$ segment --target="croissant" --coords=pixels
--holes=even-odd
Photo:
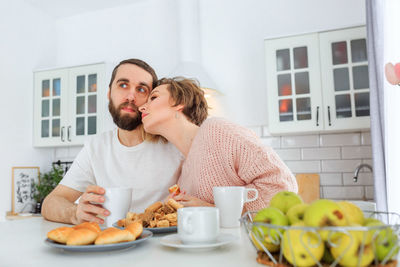
[[[143,230],[143,226],[141,222],[134,222],[126,226],[126,231],[127,230],[132,233],[135,238],[135,239],[139,237],[142,234]]]
[[[98,223],[94,222],[84,222],[82,223],[77,225],[72,228],[74,229],[78,229],[85,228],[93,231],[97,233],[99,233],[101,232],[100,225],[99,227]]]
[[[135,237],[130,231],[126,230],[121,230],[116,228],[112,228],[112,227],[105,230],[100,233],[95,241],[95,245],[111,244],[115,243],[126,242],[135,240]]]
[[[99,234],[93,231],[86,228],[78,228],[80,229],[75,229],[68,235],[66,244],[69,245],[77,245],[75,246],[93,244]]]

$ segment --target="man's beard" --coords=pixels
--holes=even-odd
[[[141,118],[141,116],[138,109],[134,104],[130,104],[126,102],[122,104],[117,108],[115,106],[112,100],[113,99],[110,99],[108,107],[111,115],[115,124],[121,129],[131,131],[135,129],[142,123]],[[133,117],[128,114],[122,115],[121,114],[121,110],[127,106],[131,107],[136,113]]]

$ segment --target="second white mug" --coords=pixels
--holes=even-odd
[[[104,218],[105,220],[105,226],[110,227],[112,226],[112,224],[125,217],[130,208],[131,203],[132,199],[132,188],[115,187],[113,188],[105,187],[105,201],[103,204],[104,208],[110,211],[110,215]]]
[[[220,213],[220,223],[221,227],[227,228],[240,227],[240,219],[243,209],[244,203],[253,201],[258,198],[258,190],[251,188],[246,188],[242,186],[225,186],[221,187],[213,187],[214,202]],[[254,198],[249,198],[248,195],[249,192],[254,192],[255,194]]]

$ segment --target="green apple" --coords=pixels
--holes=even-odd
[[[293,206],[297,204],[303,203],[303,201],[300,196],[293,192],[287,191],[281,191],[276,194],[271,198],[270,203],[270,207],[274,207],[280,209],[285,215],[289,209]]]
[[[341,208],[348,222],[348,224],[354,224],[363,225],[364,223],[364,215],[362,211],[358,206],[353,203],[346,201],[339,201],[341,202],[337,202]]]
[[[354,231],[351,231],[347,233],[341,233],[333,242],[333,244],[330,249],[332,256],[337,260],[338,260],[340,265],[345,266],[353,267],[357,266],[362,267],[368,266],[373,261],[374,257],[374,253],[372,244],[362,245],[362,244]]]
[[[272,207],[268,207],[259,211],[253,218],[253,222],[260,222],[268,224],[276,225],[281,226],[287,226],[289,222],[287,216],[280,210],[276,208]],[[271,228],[267,226],[261,225],[254,225],[252,231],[255,233],[262,233],[264,237],[264,241],[268,243],[279,244],[280,236],[282,235],[283,229]]]
[[[271,253],[279,251],[280,247],[280,245],[278,244],[269,243],[267,238],[267,240],[266,241],[262,233],[258,232],[255,228],[254,231],[250,232],[250,237],[252,242],[259,252],[260,251],[264,251],[264,248],[265,248]]]
[[[286,230],[283,236],[282,245],[283,254],[287,261],[293,265],[303,267],[313,266],[320,261],[324,253],[324,244],[323,240],[319,238],[315,233],[306,231],[300,228],[305,226],[304,222],[299,222],[292,225],[295,228]]]
[[[300,203],[293,206],[288,210],[286,214],[288,218],[289,222],[291,225],[304,220],[304,213],[309,204],[304,203]]]
[[[304,221],[307,226],[317,227],[336,226],[343,226],[347,225],[347,221],[342,210],[339,205],[335,202],[331,200],[325,199],[320,199],[311,203],[306,209],[304,215]],[[327,240],[334,237],[335,233],[331,234],[329,230],[320,230],[319,232],[323,240]]]
[[[377,237],[374,242],[376,251],[376,254],[378,261],[389,260],[396,256],[399,251],[398,238],[398,237],[388,225],[387,227],[381,230],[379,230],[379,233]]]

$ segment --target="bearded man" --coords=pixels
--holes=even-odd
[[[131,210],[135,212],[141,212],[152,203],[165,199],[168,195],[168,188],[177,182],[177,171],[182,159],[180,152],[171,144],[154,137],[147,138],[141,123],[141,116],[138,107],[144,104],[157,81],[157,77],[154,70],[144,61],[136,59],[128,59],[120,62],[113,70],[108,92],[109,111],[117,127],[115,130],[98,134],[86,143],[78,155],[60,183],[44,200],[42,208],[42,214],[45,219],[62,223],[77,224],[88,221],[104,224],[104,220],[100,217],[107,217],[111,213],[100,205],[104,200],[105,187],[128,187],[133,188]],[[78,203],[74,203],[79,198]]]

